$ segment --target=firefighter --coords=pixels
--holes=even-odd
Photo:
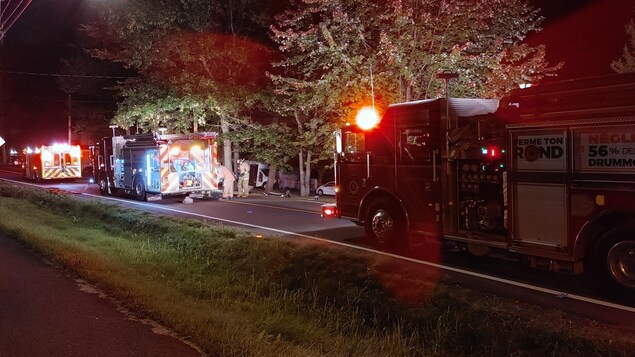
[[[238,197],[248,197],[249,193],[249,171],[250,167],[248,163],[246,163],[244,159],[238,161],[239,165],[238,175],[239,179],[238,184]]]
[[[219,163],[218,164],[219,179],[223,179],[223,194],[222,198],[231,200],[233,196],[234,186],[235,177],[231,170],[224,166]]]

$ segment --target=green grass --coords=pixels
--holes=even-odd
[[[446,283],[435,273],[416,265],[317,244],[302,245],[278,239],[258,239],[248,234],[214,224],[166,217],[39,190],[18,188],[0,182],[0,229],[36,248],[122,301],[132,310],[151,317],[187,336],[211,355],[230,356],[482,356],[576,356],[583,355],[630,356],[635,349],[633,331],[615,329],[561,313],[485,295]]]

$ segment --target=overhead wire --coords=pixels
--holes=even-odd
[[[5,35],[8,31],[15,23],[19,17],[23,14],[27,7],[31,4],[32,0],[21,0],[17,5],[13,7],[10,14],[5,18],[3,20],[3,16],[10,7],[10,0],[0,14],[0,39],[4,38]],[[0,0],[0,5],[2,1]],[[18,12],[16,16],[16,12]]]
[[[105,79],[127,79],[134,78],[136,77],[124,76],[118,76],[96,75],[84,75],[70,74],[52,73],[48,73],[28,72],[18,71],[2,70],[1,73],[21,75],[41,76],[50,77],[59,77],[82,78]]]

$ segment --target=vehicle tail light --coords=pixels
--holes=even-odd
[[[326,205],[322,205],[322,211],[321,216],[325,218],[332,218],[337,216],[337,209],[336,205],[332,204],[324,204]]]

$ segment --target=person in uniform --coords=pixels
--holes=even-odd
[[[238,197],[248,197],[249,193],[249,173],[250,165],[243,159],[239,161],[239,167],[238,174],[239,178],[238,185]]]
[[[219,179],[223,179],[223,194],[222,198],[231,200],[233,196],[234,186],[235,177],[231,170],[224,166],[218,163],[218,171]]]

